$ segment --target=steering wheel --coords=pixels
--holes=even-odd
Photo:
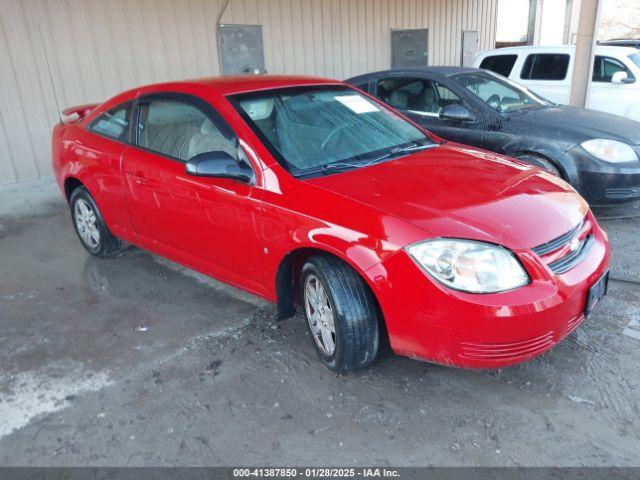
[[[329,143],[331,141],[343,130],[348,126],[347,124],[343,124],[343,125],[337,127],[330,132],[322,143],[321,146],[321,150],[325,150],[326,147]]]
[[[490,107],[499,110],[501,99],[499,95],[497,94],[493,94],[488,98],[487,103]]]

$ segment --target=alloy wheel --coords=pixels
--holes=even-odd
[[[312,334],[317,345],[323,354],[330,357],[335,352],[336,344],[336,336],[334,314],[326,290],[317,276],[311,274],[306,277],[304,292],[304,300],[306,315]]]
[[[84,243],[91,249],[96,249],[100,243],[100,233],[96,213],[88,202],[82,198],[80,198],[75,202],[74,209],[74,218],[77,230]]]

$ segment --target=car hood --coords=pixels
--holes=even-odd
[[[529,133],[538,133],[548,138],[566,141],[576,144],[592,138],[609,138],[619,140],[632,145],[640,145],[640,123],[621,116],[570,106],[555,105],[550,107],[511,113],[504,116],[507,122],[512,128],[519,127]]]
[[[426,238],[442,236],[473,239],[500,244],[513,249],[529,249],[564,234],[579,223],[588,210],[586,202],[565,182],[540,170],[495,154],[469,147],[449,143],[436,148],[368,167],[308,180],[311,184],[369,206],[381,213],[379,221],[393,224],[391,217],[399,218],[424,230]]]

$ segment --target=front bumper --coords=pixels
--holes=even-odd
[[[574,183],[577,189],[588,202],[593,205],[630,201],[640,199],[640,162],[635,162],[623,164],[611,164],[595,159],[582,148],[577,146],[567,152],[576,168],[576,179]]]
[[[610,259],[608,240],[594,221],[594,243],[586,258],[566,273],[554,274],[532,251],[515,251],[532,278],[531,284],[511,291],[492,294],[472,294],[451,290],[429,277],[402,251],[367,271],[383,312],[392,349],[399,354],[440,364],[468,368],[497,368],[526,361],[554,347],[583,321],[588,289],[607,271]]]

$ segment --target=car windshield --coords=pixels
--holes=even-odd
[[[640,67],[640,52],[638,53],[634,53],[628,56],[638,67]]]
[[[475,95],[492,108],[501,113],[506,113],[526,109],[536,108],[549,105],[549,103],[523,87],[512,82],[490,75],[481,73],[473,74],[460,74],[455,77],[455,80]]]
[[[347,86],[336,85],[277,89],[230,96],[231,102],[280,163],[296,177],[321,175],[363,166],[418,150],[436,146],[434,142],[419,129],[393,112]]]

